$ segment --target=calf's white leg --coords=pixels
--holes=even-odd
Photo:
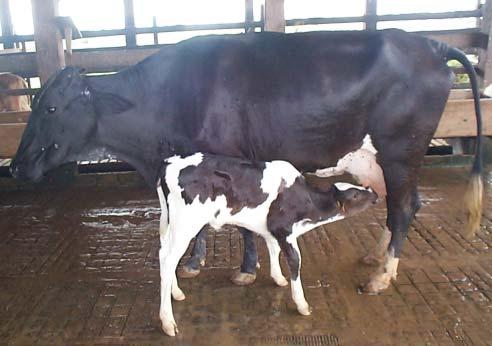
[[[281,236],[277,237],[280,246],[286,257],[291,275],[291,286],[292,298],[296,305],[299,313],[303,315],[311,315],[311,309],[304,296],[304,295],[300,273],[301,267],[301,254],[297,243],[297,239],[293,233],[287,237]]]
[[[159,229],[161,248],[163,247],[164,237],[168,229],[169,224],[168,219],[168,213],[167,202],[165,197],[159,179],[157,190],[158,195],[161,209],[161,213]],[[176,274],[174,277],[172,288],[172,295],[175,300],[180,301],[184,300],[185,296],[183,292],[179,287],[177,281]],[[161,279],[163,276],[163,268],[164,267],[160,266],[160,273]]]
[[[270,262],[270,270],[271,276],[275,282],[279,286],[287,286],[288,282],[282,273],[279,261],[280,247],[277,240],[272,236],[268,234],[263,236],[265,240],[269,252]]]
[[[177,281],[175,272],[180,259],[184,254],[192,238],[196,236],[204,224],[198,224],[186,216],[176,216],[177,224],[173,223],[173,219],[164,236],[164,241],[160,250],[159,255],[161,270],[161,296],[160,317],[163,331],[170,336],[174,336],[178,331],[174,318],[172,309],[171,296],[178,300],[180,297],[179,292],[181,291],[177,285]]]
[[[292,297],[297,307],[299,313],[306,316],[311,314],[311,309],[305,298],[303,290],[301,278],[300,274],[301,266],[301,256],[299,248],[297,242],[296,238],[289,239],[288,237],[287,241],[292,247],[298,257],[297,276],[295,277],[291,271],[292,278],[291,276],[291,285]]]

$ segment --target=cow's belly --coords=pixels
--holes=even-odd
[[[360,148],[347,154],[338,160],[336,166],[316,170],[314,174],[319,177],[329,177],[349,173],[364,187],[371,187],[378,195],[380,198],[386,196],[386,189],[383,172],[381,167],[377,162],[376,158],[377,150],[373,145],[370,136],[366,135]]]

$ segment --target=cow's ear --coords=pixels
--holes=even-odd
[[[112,115],[121,113],[129,110],[134,107],[133,103],[126,99],[120,96],[111,93],[99,92],[94,92],[93,94],[94,106],[98,114],[105,115]]]

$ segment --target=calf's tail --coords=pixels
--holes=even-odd
[[[466,232],[468,237],[472,238],[480,227],[480,223],[482,211],[483,185],[482,180],[482,118],[480,104],[480,98],[478,84],[476,74],[472,65],[463,52],[455,48],[448,47],[446,57],[447,60],[456,60],[462,64],[470,80],[474,101],[477,128],[477,132],[475,150],[475,156],[467,190],[464,197],[464,201],[467,215],[467,225]]]

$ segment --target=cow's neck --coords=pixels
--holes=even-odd
[[[102,91],[122,96],[135,104],[135,108],[127,112],[116,114],[99,114],[96,141],[98,147],[103,148],[108,153],[132,165],[144,178],[150,186],[154,186],[156,182],[161,160],[160,157],[158,135],[152,121],[150,121],[151,114],[140,114],[137,100],[133,100],[131,90],[137,90],[132,77],[128,76],[128,72],[98,77],[90,77],[90,86],[97,91]]]

